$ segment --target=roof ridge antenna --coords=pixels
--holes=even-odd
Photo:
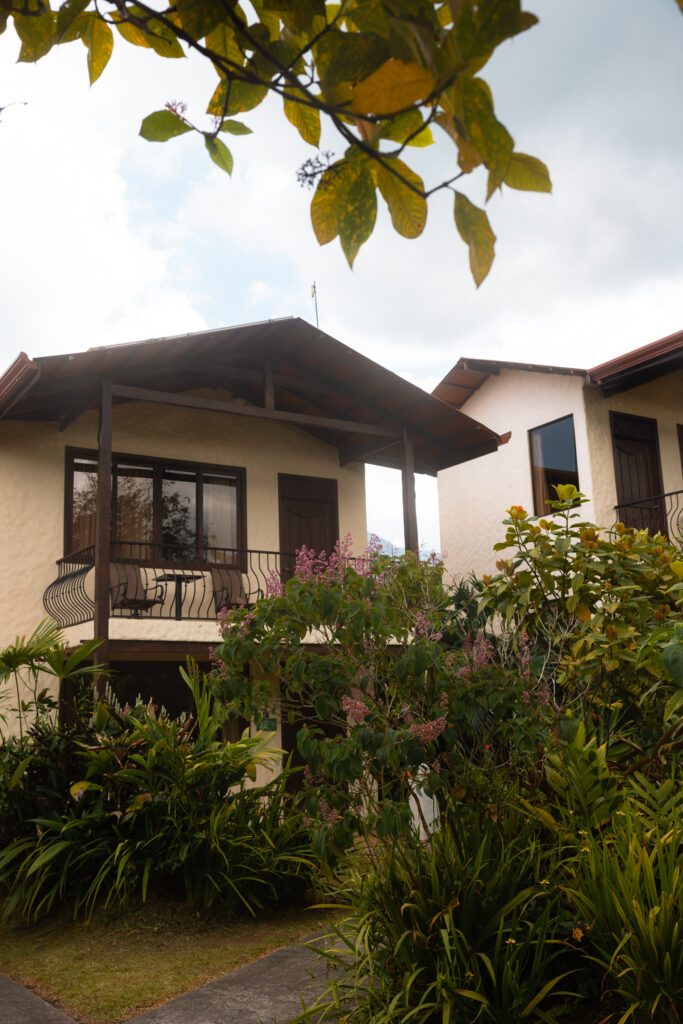
[[[316,322],[316,328],[319,329],[318,303],[317,302],[317,287],[314,279],[311,290],[311,295],[314,301],[315,314]]]

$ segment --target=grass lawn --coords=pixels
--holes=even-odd
[[[236,968],[320,929],[330,918],[330,912],[301,910],[269,911],[261,920],[246,918],[202,918],[181,904],[158,900],[139,907],[98,915],[87,925],[62,915],[29,927],[11,922],[0,927],[0,969],[80,1021],[94,1024],[115,1024],[215,979]]]

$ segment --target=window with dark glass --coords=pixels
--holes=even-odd
[[[114,454],[112,461],[112,557],[163,564],[193,563],[232,564],[237,560],[237,552],[245,548],[244,470],[163,460],[140,459],[130,456]],[[95,544],[97,481],[97,453],[68,449],[67,454],[67,501],[65,531],[66,553],[72,553]]]
[[[529,431],[534,509],[535,515],[543,515],[549,511],[548,501],[557,500],[557,494],[553,488],[559,484],[573,484],[579,487],[573,417],[570,415]]]

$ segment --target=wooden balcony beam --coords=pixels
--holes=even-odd
[[[115,384],[111,387],[113,397],[131,400],[173,405],[201,410],[286,422],[302,426],[309,426],[343,432],[388,437],[398,441],[401,435],[395,430],[376,424],[305,414],[293,413],[251,405],[245,405],[235,402],[222,402],[186,395],[146,389]]]

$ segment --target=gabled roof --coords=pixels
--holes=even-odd
[[[586,386],[596,386],[607,396],[641,385],[659,377],[683,368],[683,330],[642,347],[631,351],[591,369],[582,369],[551,365],[482,359],[461,358],[432,392],[434,396],[459,408],[493,375],[497,375],[503,369],[584,377]]]
[[[480,388],[489,377],[499,374],[501,369],[506,369],[551,374],[585,376],[586,370],[542,364],[525,363],[497,360],[467,358],[463,357],[454,366],[432,392],[434,396],[459,408]]]
[[[499,437],[491,430],[297,317],[228,328],[91,349],[85,352],[41,357],[31,360],[23,353],[0,379],[0,419],[55,421],[63,427],[87,410],[98,408],[103,378],[115,384],[177,393],[208,388],[225,389],[248,404],[263,406],[266,374],[272,374],[275,410],[313,419],[301,428],[340,449],[340,462],[358,461],[396,468],[401,466],[401,436],[404,428],[413,440],[416,472],[429,474],[496,450]],[[366,434],[357,426],[353,433],[329,425],[331,421],[348,420],[380,429]]]

